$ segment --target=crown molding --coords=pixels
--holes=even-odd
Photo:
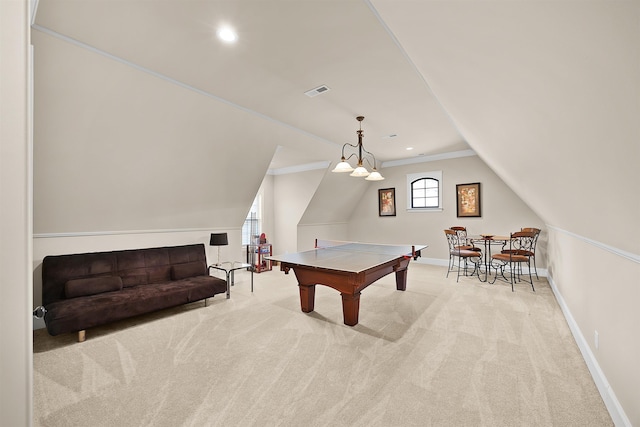
[[[465,157],[477,156],[477,153],[473,149],[464,150],[451,152],[432,155],[426,156],[421,156],[404,159],[388,161],[381,163],[382,168],[387,167],[392,167],[413,164],[430,162]]]
[[[330,161],[321,161],[319,162],[310,163],[299,165],[293,166],[274,169],[270,169],[267,171],[267,175],[282,175],[303,172],[328,168],[331,163]]]

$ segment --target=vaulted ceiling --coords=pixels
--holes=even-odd
[[[356,142],[357,116],[363,115],[364,144],[382,164],[472,148],[546,223],[625,248],[624,233],[592,230],[591,223],[603,215],[616,215],[621,223],[632,222],[637,204],[637,174],[640,104],[639,9],[637,1],[544,2],[530,1],[286,0],[178,1],[40,0],[34,22],[35,31],[53,36],[220,102],[256,119],[247,121],[246,128],[267,121],[284,128],[271,169],[338,159],[341,145]],[[224,44],[215,33],[224,24],[234,27],[239,37],[234,44]],[[330,89],[312,98],[305,92],[325,84]],[[593,172],[597,172],[598,179],[584,179]]]
[[[424,79],[367,2],[349,0],[343,1],[88,1],[42,0],[35,20],[37,26],[64,36],[157,74],[251,112],[312,135],[323,145],[324,141],[340,146],[346,142],[357,143],[358,115],[366,116],[363,123],[365,147],[381,161],[467,149],[468,146],[434,96]],[[324,155],[314,155],[312,147],[294,154],[282,149],[273,167],[291,166],[296,163],[326,160]],[[217,38],[216,31],[225,24],[236,28],[238,41],[228,45]],[[304,92],[325,84],[330,90],[309,98]]]

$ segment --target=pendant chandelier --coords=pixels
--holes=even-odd
[[[349,176],[358,177],[365,177],[366,180],[373,181],[379,181],[385,179],[376,169],[376,163],[375,156],[370,152],[364,149],[362,139],[363,141],[363,132],[361,126],[364,116],[359,116],[356,118],[360,124],[360,128],[357,132],[358,137],[358,141],[357,145],[347,143],[343,144],[341,160],[332,171],[338,173],[352,172]],[[358,153],[354,152],[345,158],[345,149],[347,146],[357,150]],[[357,166],[355,169],[347,162],[353,157],[357,157]],[[362,163],[366,161],[372,169],[370,173]],[[373,164],[369,159],[370,157],[373,161]]]

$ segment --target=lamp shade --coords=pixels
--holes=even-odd
[[[338,163],[334,169],[331,171],[338,173],[351,172],[354,170],[351,165],[347,162],[343,160],[342,162]]]
[[[365,179],[365,180],[372,181],[377,181],[384,180],[384,178],[378,171],[374,169]]]
[[[350,175],[350,176],[355,177],[366,177],[370,174],[365,167],[361,166],[358,166]]]
[[[227,234],[226,232],[224,233],[211,233],[210,238],[210,246],[221,246],[228,245],[228,241]]]

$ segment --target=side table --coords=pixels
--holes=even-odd
[[[227,289],[226,298],[229,299],[230,297],[230,286],[234,286],[234,272],[237,270],[246,269],[250,270],[251,274],[251,292],[253,292],[253,275],[254,269],[252,265],[247,263],[232,261],[234,262],[223,262],[219,264],[213,264],[209,266],[209,269],[213,268],[225,272],[227,285]],[[226,264],[229,267],[225,267]]]

